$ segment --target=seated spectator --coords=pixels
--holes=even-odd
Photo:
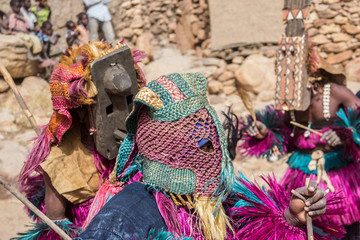
[[[60,59],[63,50],[61,46],[58,41],[60,36],[58,33],[54,33],[50,21],[45,21],[42,25],[40,31],[37,35],[37,36],[40,40],[42,44],[42,53],[41,55],[43,59],[43,61],[40,65],[40,67],[45,68],[49,76],[50,76],[51,73],[53,68],[57,63]]]
[[[78,41],[77,36],[78,38],[79,32],[77,31],[75,32],[76,27],[75,23],[71,20],[68,20],[66,24],[67,30],[65,35],[66,41],[69,47],[73,45],[78,45]]]
[[[32,54],[36,55],[37,54],[41,52],[41,45],[39,39],[34,35],[29,33],[30,28],[28,23],[20,12],[21,4],[22,4],[22,0],[11,0],[10,3],[13,13],[10,15],[9,20],[9,30],[11,34],[15,34],[24,41],[25,46],[30,49],[32,49]]]
[[[75,32],[78,32],[78,38],[77,36],[79,46],[82,46],[90,42],[90,33],[87,29],[89,22],[89,20],[87,14],[84,12],[82,12],[77,15],[78,19],[78,25],[75,30]]]
[[[31,10],[35,15],[37,19],[37,22],[40,28],[41,28],[44,22],[46,21],[50,21],[51,17],[51,10],[47,3],[47,0],[36,0],[36,2],[39,2],[37,6],[33,6],[31,9]]]
[[[20,11],[24,18],[28,23],[30,30],[34,32],[38,32],[36,29],[37,23],[37,19],[35,15],[32,11],[29,10],[31,6],[31,1],[29,0],[22,0],[22,6],[20,10]]]
[[[21,32],[28,33],[30,28],[28,23],[25,19],[20,12],[21,4],[21,0],[11,0],[10,3],[11,8],[13,12],[10,16],[9,19],[9,28],[10,32],[16,34],[14,33]]]
[[[8,15],[4,12],[0,10],[0,33],[5,34],[8,30]]]

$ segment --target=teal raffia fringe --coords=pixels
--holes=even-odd
[[[337,113],[338,119],[335,120],[335,123],[338,127],[334,129],[341,139],[345,143],[344,156],[347,157],[351,157],[356,164],[360,158],[360,152],[359,148],[360,144],[360,113],[359,109],[348,108],[344,110],[340,109]]]
[[[38,222],[40,223],[34,223],[29,226],[33,227],[26,232],[24,233],[18,233],[18,237],[11,238],[11,240],[42,240],[49,239],[53,240],[62,239],[57,233],[50,228],[47,224],[43,222]],[[68,220],[59,220],[53,222],[58,226],[67,234],[72,238],[77,237],[80,233],[80,228],[78,227]]]
[[[329,152],[324,154],[325,162],[325,169],[327,172],[331,170],[338,170],[344,168],[349,164],[352,163],[353,159],[349,156],[343,156],[344,154],[344,147],[342,147]],[[287,162],[290,168],[293,169],[298,169],[305,173],[306,174],[317,174],[317,170],[310,171],[308,167],[309,164],[312,159],[311,154],[302,153],[301,151],[295,151],[289,158]]]
[[[156,231],[152,229],[151,231],[150,229],[147,240],[194,240],[194,238],[186,237],[180,237],[176,238],[174,233],[163,230],[162,230],[158,232],[154,232]]]

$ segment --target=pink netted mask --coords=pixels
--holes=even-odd
[[[139,153],[139,161],[142,165],[144,179],[144,183],[159,187],[169,192],[181,195],[197,193],[203,196],[210,196],[215,190],[219,183],[219,176],[221,172],[221,165],[222,157],[217,130],[211,117],[206,109],[201,109],[196,112],[184,118],[174,121],[165,122],[153,120],[150,118],[146,111],[140,111],[138,119],[138,127],[136,135],[136,143]]]

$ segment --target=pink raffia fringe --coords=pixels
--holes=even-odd
[[[30,186],[32,185],[27,183],[29,176],[36,170],[40,171],[39,170],[38,168],[42,162],[43,162],[50,152],[50,145],[52,141],[52,137],[50,133],[48,131],[48,126],[45,126],[45,127],[40,135],[36,139],[35,144],[31,152],[28,157],[27,161],[25,162],[20,174],[19,179],[21,190],[22,191],[23,191],[28,187],[32,187]]]
[[[291,195],[286,193],[285,189],[276,182],[275,177],[271,177],[265,178],[261,178],[269,185],[269,189],[265,191],[256,183],[247,182],[246,180],[240,180],[241,182],[252,194],[238,194],[239,198],[251,204],[250,205],[235,207],[231,209],[233,219],[235,223],[236,239],[248,239],[267,240],[278,239],[307,240],[307,235],[305,226],[300,228],[291,225],[287,223],[282,213],[287,209]],[[329,234],[337,238],[341,238],[345,231],[340,227],[321,222],[317,219],[315,219],[312,224],[323,232]],[[314,231],[314,235],[315,239],[333,239],[329,236],[325,236]],[[327,203],[330,206],[338,201],[334,199],[329,199]]]
[[[81,228],[88,215],[90,208],[93,202],[94,198],[92,198],[88,200],[87,201],[77,205],[72,204],[71,209],[72,217],[72,221],[77,227]]]
[[[140,68],[139,64],[142,60],[142,59],[146,57],[148,55],[145,52],[137,50],[134,50],[133,52],[133,56],[135,68],[138,74],[142,81],[141,82],[141,88],[145,87],[147,82],[146,79],[145,75],[141,68]]]
[[[86,218],[83,222],[82,229],[83,230],[88,226],[93,218],[100,210],[109,200],[123,189],[125,185],[114,185],[108,180],[106,180],[101,186],[98,191],[90,207]],[[133,176],[127,184],[129,184],[133,182],[140,182],[142,178],[142,174],[139,172]]]
[[[199,225],[199,220],[196,215],[195,215],[188,209],[183,208],[185,207],[176,206],[172,199],[167,196],[161,191],[156,191],[154,194],[160,213],[167,227],[167,230],[174,233],[176,237],[191,237],[197,240],[203,240],[205,239],[202,234],[199,228],[200,224]]]
[[[360,202],[360,168],[359,164],[350,164],[342,169],[334,171],[328,171],[327,173],[330,180],[335,189],[335,193],[337,193],[343,200],[339,203],[333,206],[328,206],[327,208],[329,211],[335,208],[342,208],[345,210],[337,215],[322,216],[321,218],[324,222],[328,222],[339,225],[349,225],[360,220],[360,210],[359,206]],[[280,183],[280,184],[286,188],[287,194],[293,189],[303,186],[306,178],[310,176],[311,180],[316,180],[316,175],[313,174],[311,175],[306,174],[299,170],[295,169],[288,169]],[[327,189],[325,182],[321,181],[318,186],[323,189]],[[333,192],[327,195],[327,199],[328,199],[334,196]]]
[[[269,157],[271,154],[271,150],[276,146],[280,152],[285,153],[288,151],[287,146],[290,140],[291,129],[284,124],[284,116],[282,112],[274,109],[273,106],[268,106],[262,111],[256,113],[257,120],[263,122],[269,130],[268,135],[263,139],[257,139],[251,136],[247,132],[247,125],[244,121],[239,121],[239,126],[241,127],[243,136],[238,147],[238,149],[243,156],[254,156],[258,157],[263,156]]]

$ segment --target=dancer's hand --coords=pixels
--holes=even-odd
[[[268,133],[268,129],[262,122],[258,121],[254,122],[252,122],[250,126],[248,126],[247,132],[249,135],[258,139],[262,139],[266,137]]]
[[[308,187],[304,187],[296,189],[296,191],[307,199],[305,202],[301,199],[293,195],[290,201],[289,207],[284,213],[287,222],[294,226],[298,226],[302,225],[306,222],[306,218],[305,214],[308,212],[310,217],[314,218],[318,217],[324,214],[326,210],[326,204],[325,191],[317,187],[317,182],[311,181]]]
[[[340,138],[334,130],[329,130],[325,132],[321,138],[321,140],[326,140],[326,143],[332,147],[334,147],[338,146],[342,144],[342,142]]]

